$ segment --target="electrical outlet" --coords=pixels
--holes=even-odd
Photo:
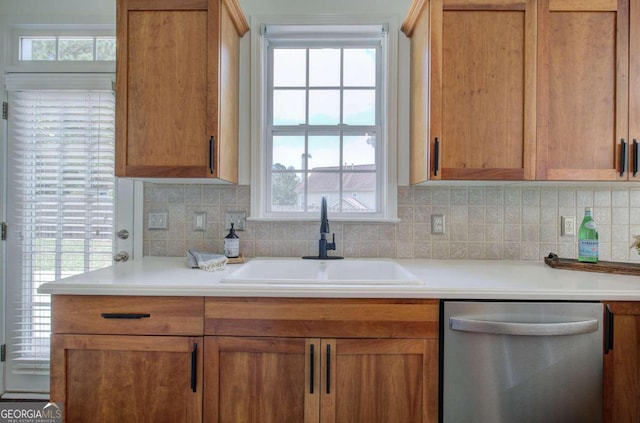
[[[564,236],[575,236],[576,234],[575,220],[575,216],[561,216],[561,235]]]
[[[229,211],[225,213],[225,229],[228,230],[231,228],[231,223],[235,224],[234,225],[234,230],[239,231],[244,231],[245,225],[246,216],[244,211]]]
[[[434,234],[444,234],[445,232],[445,219],[444,215],[440,214],[432,214],[431,217],[431,233]]]
[[[206,212],[195,212],[194,215],[193,226],[193,230],[196,231],[205,231],[206,223]]]

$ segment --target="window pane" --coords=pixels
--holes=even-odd
[[[331,86],[336,87],[340,86],[340,49],[309,49],[309,86]]]
[[[334,172],[310,172],[308,178],[307,186],[308,199],[307,203],[309,212],[316,212],[320,210],[321,200],[323,196],[327,196],[327,205],[330,211],[338,211],[335,206],[339,206],[340,188],[340,173]]]
[[[94,60],[93,38],[59,38],[59,49],[58,56],[61,61],[69,60],[74,61],[90,61]]]
[[[274,87],[301,87],[306,86],[306,49],[274,49],[273,56],[274,63],[273,80]]]
[[[342,212],[347,213],[375,212],[377,208],[376,205],[376,176],[375,172],[359,173],[344,172],[343,177],[343,195],[341,201]],[[367,166],[354,166],[354,170],[363,170]]]
[[[305,123],[305,90],[274,90],[273,95],[273,125],[296,125]]]
[[[273,136],[273,143],[272,166],[273,170],[283,170],[287,169],[291,170],[298,169],[304,169],[305,165],[304,161],[305,157],[305,151],[304,136]]]
[[[111,37],[107,38],[96,38],[96,61],[115,61],[116,53],[116,42],[115,38]]]
[[[376,87],[376,49],[368,48],[370,49],[344,49],[344,86],[367,87]]]
[[[338,136],[309,136],[309,169],[314,169],[330,167],[338,167],[340,164],[340,140]]]
[[[114,100],[112,91],[49,90],[35,91],[26,90],[9,92],[8,150],[9,154],[7,184],[10,188],[7,212],[9,219],[20,233],[20,239],[7,248],[7,261],[12,263],[9,278],[15,282],[7,291],[9,307],[7,313],[12,335],[8,337],[7,348],[10,358],[6,364],[14,369],[27,365],[47,372],[49,359],[50,313],[49,296],[36,293],[41,283],[85,272],[114,264],[111,259],[115,209],[113,168],[114,144]],[[37,382],[35,375],[25,380],[13,370],[4,373],[12,376],[9,383],[15,386],[25,381]],[[95,255],[93,248],[93,242],[99,242],[101,251]]]
[[[375,139],[375,135],[370,136],[366,135],[362,136],[344,136],[343,141],[343,160],[346,165],[373,165],[372,169],[375,169],[376,146]]]
[[[49,61],[56,60],[56,42],[55,37],[43,38],[30,38],[24,37],[20,39],[20,60],[28,61],[33,60],[35,61],[40,60],[45,60]]]
[[[336,125],[340,123],[340,90],[309,90],[309,125]]]
[[[290,172],[279,172],[273,171],[271,177],[272,184],[271,195],[271,211],[304,211],[304,202],[300,200],[304,198],[304,186],[302,174]]]
[[[375,125],[375,90],[344,90],[344,116],[343,123],[351,125]]]

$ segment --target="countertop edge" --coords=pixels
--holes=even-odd
[[[249,284],[235,285],[221,283],[220,279],[242,265],[229,265],[226,270],[219,272],[206,272],[186,267],[185,258],[150,257],[43,284],[39,289],[39,293],[57,295],[101,295],[239,297],[354,298],[459,299],[569,301],[640,301],[640,277],[551,269],[542,262],[526,261],[449,260],[395,260],[423,281],[423,285],[401,286],[357,286],[286,284],[253,285]]]

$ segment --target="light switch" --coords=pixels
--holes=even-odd
[[[195,231],[205,231],[206,223],[206,212],[195,212],[194,214],[193,229]]]

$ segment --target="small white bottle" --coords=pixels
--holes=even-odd
[[[224,240],[224,253],[226,257],[231,258],[235,258],[239,256],[240,252],[240,242],[239,238],[234,229],[234,223],[231,223],[231,227],[228,234]]]

